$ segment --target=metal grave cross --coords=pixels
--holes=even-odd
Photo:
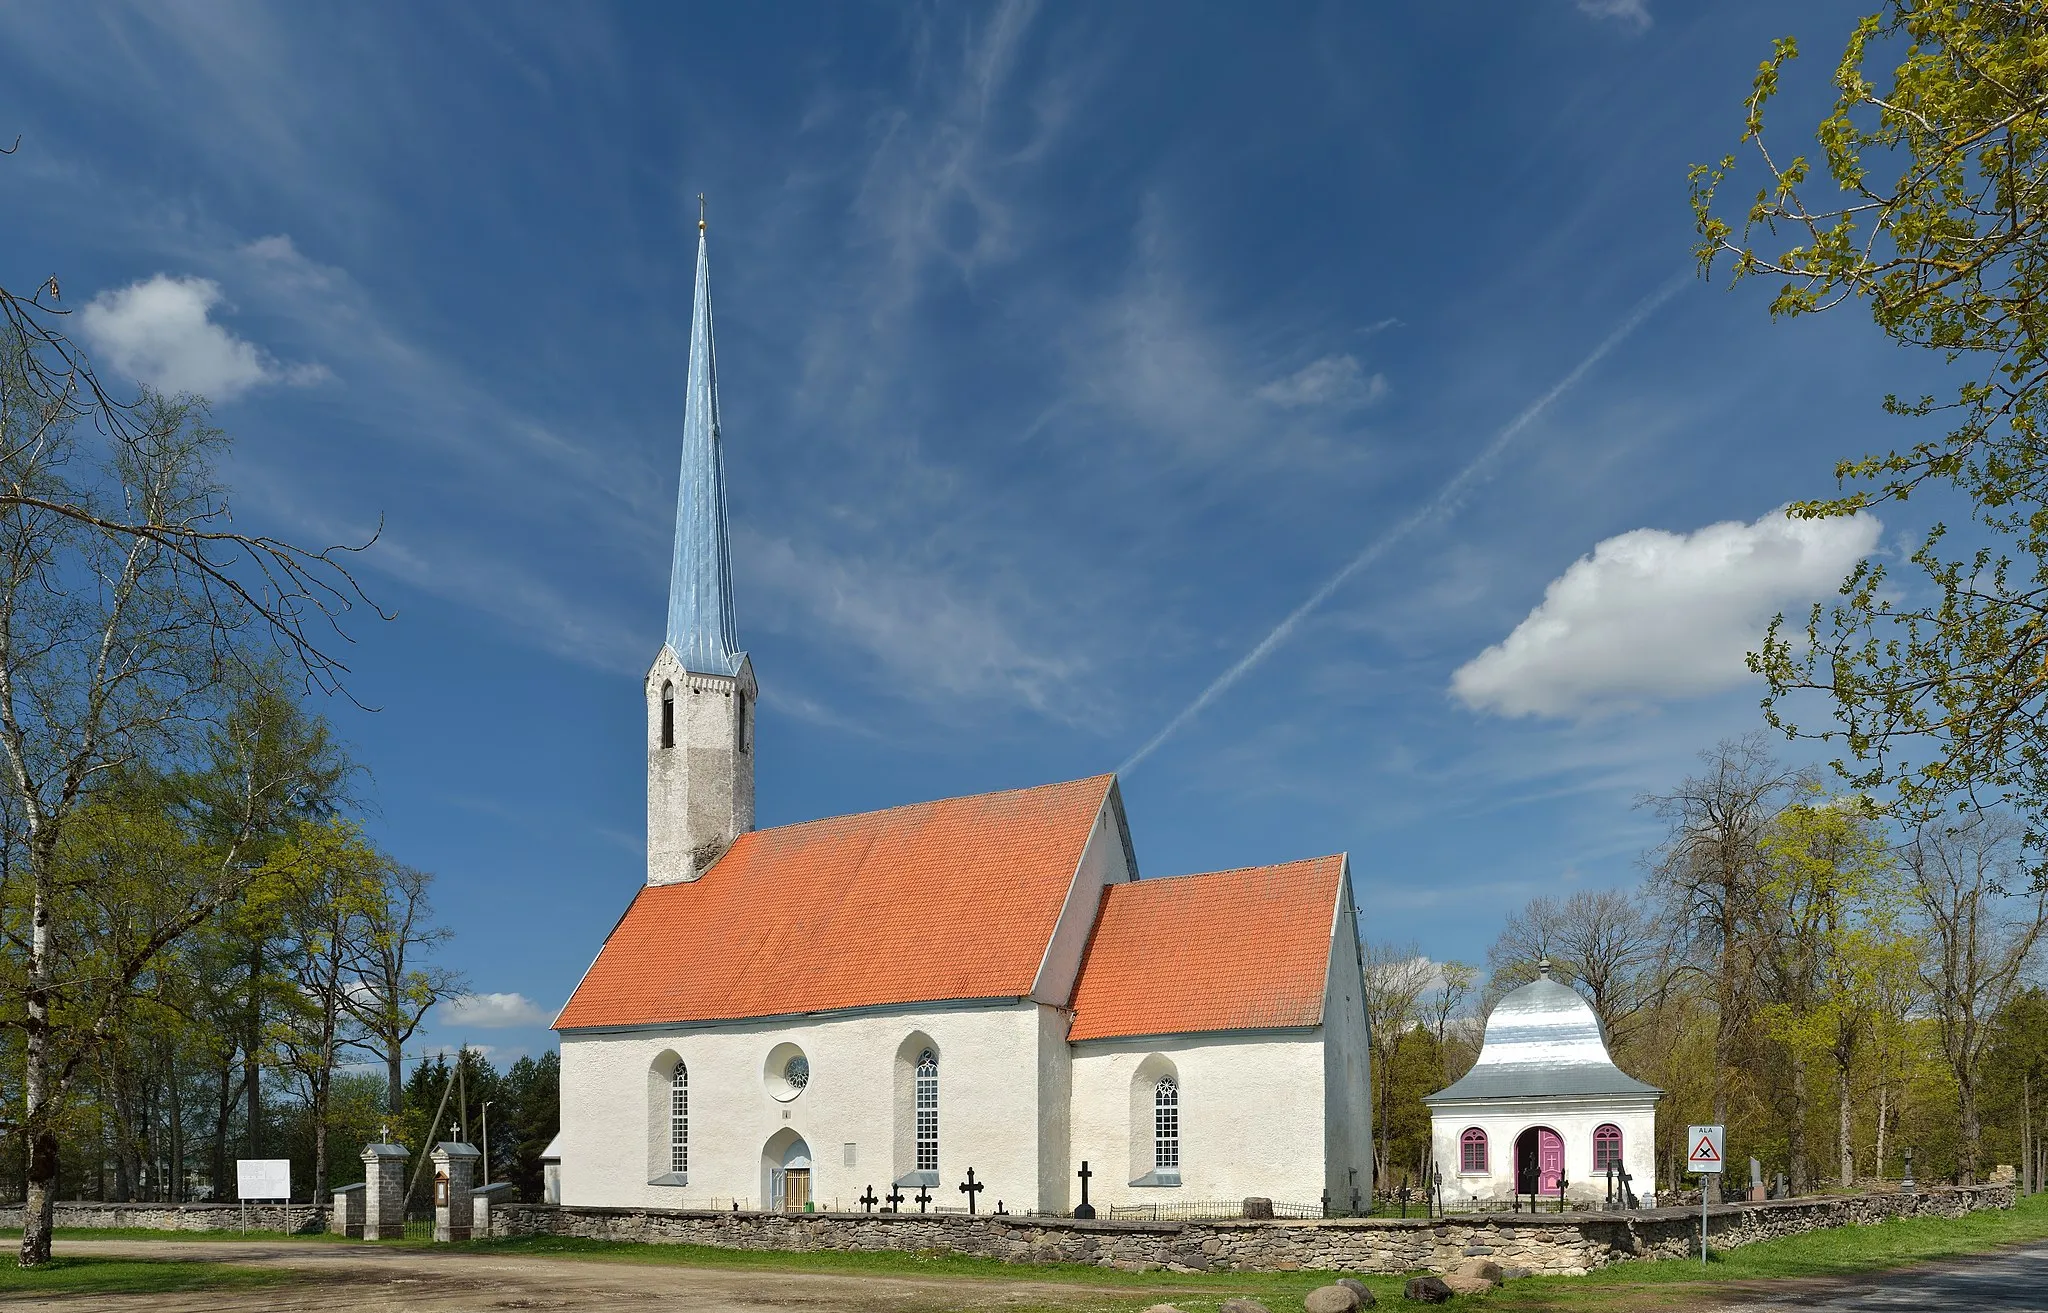
[[[976,1197],[985,1187],[985,1183],[976,1182],[974,1176],[974,1170],[970,1167],[967,1172],[967,1180],[959,1185],[959,1190],[966,1195],[969,1211],[972,1216],[976,1211]]]
[[[865,1211],[872,1213],[876,1204],[881,1201],[875,1195],[871,1184],[866,1187],[866,1192],[857,1200],[863,1207]]]
[[[922,1215],[932,1201],[926,1186],[920,1185],[918,1193],[915,1197],[915,1201],[919,1204],[919,1210]]]
[[[1094,1173],[1090,1170],[1087,1160],[1083,1160],[1077,1174],[1081,1184],[1081,1202],[1074,1212],[1075,1219],[1088,1220],[1095,1218],[1097,1212],[1089,1202],[1089,1181]]]
[[[900,1192],[900,1188],[892,1183],[891,1191],[883,1197],[883,1201],[887,1206],[886,1211],[893,1213],[900,1213],[900,1206],[905,1198]]]
[[[999,1197],[997,1209],[995,1210],[997,1215],[1007,1215],[1007,1211],[1004,1205],[1004,1201]]]

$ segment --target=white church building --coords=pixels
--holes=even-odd
[[[1594,1010],[1576,991],[1550,977],[1550,962],[1541,962],[1539,978],[1505,995],[1488,1016],[1480,1055],[1467,1075],[1424,1100],[1432,1114],[1432,1152],[1446,1208],[1508,1201],[1517,1196],[1605,1204],[1611,1166],[1620,1200],[1623,1171],[1641,1207],[1655,1206],[1654,1116],[1662,1092],[1623,1073],[1611,1060]]]
[[[894,1205],[1069,1213],[1079,1204],[1083,1162],[1093,1205],[1268,1199],[1349,1209],[1370,1203],[1371,1153],[1366,1023],[1349,867],[1345,856],[1141,881],[1116,779],[1109,775],[758,830],[754,828],[754,675],[734,623],[708,272],[700,222],[680,492],[666,639],[647,676],[648,876],[554,1023],[561,1042],[560,1202],[566,1205],[799,1210]]]

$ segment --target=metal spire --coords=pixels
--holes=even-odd
[[[732,604],[731,570],[703,200],[700,194],[700,219],[681,462],[666,641],[685,670],[728,676],[738,673],[742,662]]]

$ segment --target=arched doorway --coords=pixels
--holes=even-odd
[[[766,1210],[780,1212],[803,1212],[812,1201],[812,1160],[807,1144],[793,1129],[783,1128],[767,1141],[762,1154],[762,1196]]]
[[[1550,1128],[1540,1126],[1527,1129],[1517,1138],[1515,1148],[1516,1192],[1522,1195],[1557,1196],[1564,1171],[1564,1148],[1561,1136]]]

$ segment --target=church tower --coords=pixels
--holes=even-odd
[[[704,219],[700,215],[678,503],[665,641],[646,678],[648,777],[648,885],[662,885],[699,879],[738,836],[754,828],[754,712],[757,688],[749,658],[739,650],[733,609],[728,530]]]

